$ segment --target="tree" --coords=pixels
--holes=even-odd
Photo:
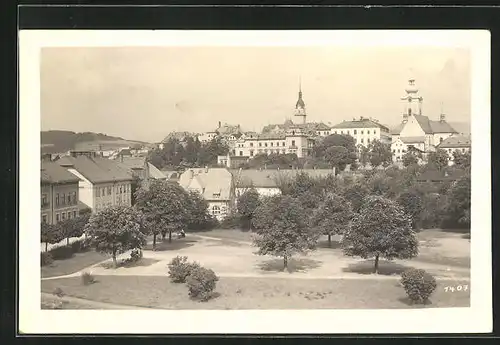
[[[143,215],[134,208],[125,206],[115,206],[106,208],[99,212],[92,215],[89,220],[85,228],[85,231],[91,239],[97,250],[101,252],[107,253],[112,255],[114,265],[117,266],[116,256],[130,249],[141,248],[146,242],[146,237],[141,231],[143,220]]]
[[[357,152],[355,140],[351,135],[333,134],[322,139],[313,147],[313,156],[326,162],[340,171],[344,170],[346,166],[355,162],[357,158]]]
[[[188,229],[197,229],[195,230],[205,229],[211,224],[213,220],[208,211],[208,203],[199,193],[195,191],[191,191],[189,194],[189,212],[187,213],[188,217]]]
[[[251,224],[256,210],[259,205],[260,201],[259,194],[255,188],[251,188],[243,193],[237,200],[237,210],[239,214],[243,216],[246,220],[249,228],[251,231]]]
[[[453,160],[455,165],[460,168],[465,169],[470,169],[471,163],[471,156],[470,151],[464,152],[463,153],[457,150],[456,149],[453,153],[454,160],[453,158]]]
[[[359,161],[362,167],[365,167],[369,161],[369,149],[363,145],[359,144],[361,145],[358,145],[359,155]]]
[[[41,224],[41,242],[45,244],[45,250],[47,253],[48,249],[48,244],[53,244],[57,243],[61,241],[60,234],[56,226],[43,222]]]
[[[454,183],[447,193],[447,202],[445,208],[446,215],[448,222],[454,225],[459,225],[467,227],[470,227],[471,192],[471,185],[470,174],[467,174]]]
[[[410,151],[407,151],[402,157],[403,165],[406,167],[413,165],[418,164],[419,159],[417,156],[417,155]]]
[[[156,236],[161,233],[164,238],[168,232],[169,236],[169,242],[171,242],[172,236],[172,231],[180,230],[188,226],[190,220],[189,217],[190,204],[189,195],[181,186],[167,181],[159,180],[153,180],[150,184],[148,188],[140,188],[136,193],[136,208],[143,213],[146,222],[153,236],[153,249],[156,248]]]
[[[283,258],[284,265],[284,269],[288,268],[288,261],[295,253],[303,253],[316,247],[317,240],[320,233],[308,226],[307,213],[301,204],[299,200],[287,195],[283,196],[279,195],[266,198],[257,209],[253,221],[254,228],[257,228],[257,235],[254,239],[254,245],[260,249],[256,252],[260,255],[271,255]]]
[[[353,215],[351,204],[345,199],[343,197],[333,193],[329,193],[326,197],[325,200],[319,207],[314,214],[312,224],[320,229],[321,233],[328,236],[328,242],[330,248],[331,246],[331,236],[335,234],[339,235],[343,233],[347,227]]]
[[[408,259],[414,257],[418,254],[418,240],[416,235],[411,226],[411,219],[397,203],[380,196],[369,196],[366,200],[359,213],[354,216],[352,221],[344,236],[342,245],[344,254],[350,256],[358,256],[364,259],[375,257],[374,269],[374,273],[378,274],[379,258],[384,258],[388,260],[397,259]]]
[[[435,167],[436,169],[441,171],[443,169],[448,166],[448,162],[449,158],[448,154],[445,150],[441,149],[438,149],[434,152],[430,152],[428,155],[428,165],[432,167]]]
[[[397,200],[398,204],[402,206],[407,215],[411,216],[412,228],[417,230],[418,225],[424,205],[423,195],[415,189],[410,189],[412,190],[407,190],[400,194]]]
[[[360,181],[353,181],[352,183],[348,183],[342,188],[341,192],[343,196],[351,205],[353,212],[358,212],[363,204],[364,198],[369,194],[369,190],[366,184]]]
[[[392,161],[392,156],[391,149],[389,144],[385,144],[378,140],[375,140],[370,143],[368,156],[371,166],[375,168],[381,165],[385,167],[390,165]]]

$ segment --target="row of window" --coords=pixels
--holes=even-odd
[[[128,195],[124,195],[122,196],[120,195],[116,197],[116,201],[115,203],[116,205],[120,205],[125,204],[123,205],[128,205],[129,201],[130,200]],[[99,210],[107,207],[111,207],[113,204],[111,201],[105,202],[100,203],[102,202],[97,201],[96,204],[96,210]]]
[[[97,187],[95,188],[96,192],[96,196],[99,197],[109,195],[113,194],[112,193],[112,188],[115,188],[115,193],[119,194],[126,193],[130,192],[130,185],[116,185],[118,186],[110,187],[112,186],[104,187]]]
[[[361,144],[365,143],[364,142],[364,138],[361,138],[360,141]],[[370,143],[371,142],[369,137],[367,140],[367,143]]]
[[[70,192],[66,194],[64,193],[58,194],[60,193],[56,193],[55,198],[55,205],[57,206],[72,205],[76,205],[78,201],[77,199],[76,192]],[[44,206],[48,205],[48,201],[46,193],[41,195],[41,200],[42,206]]]
[[[211,211],[212,215],[216,216],[214,215],[226,214],[227,210],[227,208],[228,207],[224,206],[221,207],[217,205],[213,205]]]
[[[70,212],[64,212],[56,213],[55,216],[55,223],[57,223],[61,221],[65,221],[67,219],[77,218],[77,211],[71,211],[73,212],[68,211]],[[48,216],[46,215],[42,215],[42,222],[47,223],[48,221]]]
[[[340,131],[335,130],[334,133],[335,134],[344,134],[344,130],[338,130]],[[356,135],[358,134],[358,132],[355,128],[355,130],[353,130],[353,134]],[[347,129],[345,134],[349,134],[350,136],[351,132],[348,130]],[[360,134],[362,135],[364,134],[364,130],[360,130]],[[375,136],[376,134],[376,130],[372,130],[372,132]],[[370,130],[367,130],[367,134],[370,135]]]

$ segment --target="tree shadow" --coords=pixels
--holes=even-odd
[[[402,298],[398,298],[398,301],[410,307],[415,308],[421,308],[432,305],[432,301],[430,300],[428,300],[422,303],[416,303],[412,301],[409,297],[400,297]]]
[[[160,239],[161,240],[157,240],[155,251],[163,251],[178,250],[193,246],[199,240],[193,239],[188,239],[190,240],[182,239],[176,239],[169,243],[168,239],[167,239],[163,241]],[[153,250],[153,246],[152,242],[150,243],[149,243],[143,247],[143,251],[151,251]]]
[[[150,266],[160,261],[160,260],[149,258],[141,258],[140,260],[136,261],[126,261],[129,259],[124,259],[120,261],[119,261],[116,268],[126,268],[141,267],[145,267]],[[114,263],[112,262],[105,262],[98,266],[105,268],[106,269],[115,269]]]
[[[288,261],[287,269],[284,269],[284,263],[282,257],[274,259],[263,261],[256,264],[257,268],[264,271],[273,272],[281,272],[285,271],[290,273],[297,272],[305,272],[311,269],[317,268],[321,266],[322,262],[320,261],[306,258],[296,259],[293,258]]]
[[[407,266],[395,263],[390,261],[380,260],[379,262],[378,275],[399,275],[409,269],[413,266]],[[345,272],[363,274],[373,274],[374,264],[374,259],[350,264],[346,267],[342,268],[342,271]]]

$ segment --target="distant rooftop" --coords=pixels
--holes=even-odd
[[[77,183],[81,180],[79,178],[58,164],[53,162],[41,162],[41,170],[40,168],[41,176],[41,182],[46,183],[52,183],[56,184],[61,183]]]
[[[438,146],[440,148],[463,148],[470,147],[471,145],[471,140],[469,136],[461,135],[453,135],[443,140]]]
[[[81,156],[75,157],[65,156],[56,161],[56,163],[63,167],[74,169],[82,175],[92,183],[116,182],[123,181],[129,181],[133,180],[132,174],[123,166],[121,166],[113,160],[97,157],[90,158],[86,156]]]

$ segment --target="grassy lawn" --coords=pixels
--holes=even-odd
[[[55,297],[53,298],[48,298],[42,297],[41,304],[41,309],[64,309],[69,310],[80,309],[84,309],[88,310],[95,309],[90,304],[70,302],[68,301],[62,301]]]
[[[59,276],[71,274],[79,271],[87,267],[103,261],[110,258],[109,256],[93,251],[86,251],[88,252],[75,253],[73,257],[67,259],[61,260],[56,260],[50,265],[41,267],[41,278]]]
[[[416,308],[408,304],[404,290],[399,285],[397,280],[389,279],[354,279],[350,280],[258,278],[221,278],[217,285],[217,297],[207,302],[197,302],[189,299],[187,287],[183,284],[172,284],[168,277],[152,276],[96,276],[97,282],[91,285],[85,286],[81,283],[80,277],[58,279],[42,281],[42,292],[52,293],[56,288],[61,288],[66,295],[95,301],[126,305],[166,309],[329,309]],[[468,307],[470,302],[470,286],[467,292],[445,292],[445,286],[470,283],[466,281],[438,281],[438,286],[431,299],[431,304],[424,307]]]

